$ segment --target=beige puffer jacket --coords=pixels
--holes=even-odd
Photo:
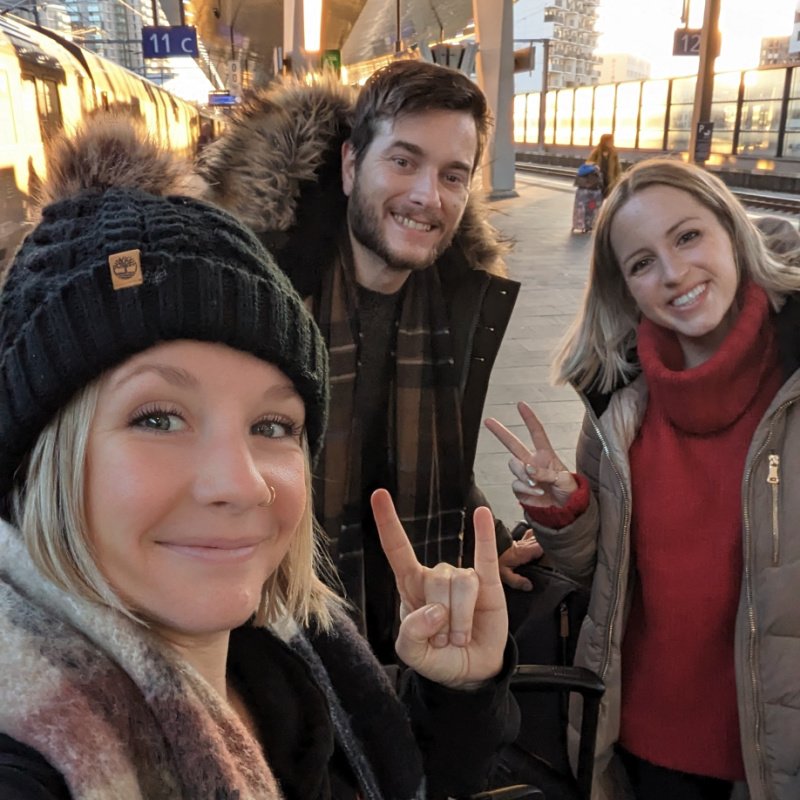
[[[755,800],[798,800],[800,796],[800,401],[800,369],[784,385],[756,429],[748,454],[742,486],[744,570],[736,626],[736,674],[742,745],[748,786],[738,786],[733,797]],[[607,687],[600,711],[592,800],[621,800],[632,795],[613,751],[620,725],[621,645],[630,604],[633,575],[630,552],[631,485],[628,452],[641,423],[647,401],[647,388],[641,375],[628,386],[614,393],[599,421],[584,397],[587,408],[578,446],[577,469],[588,478],[593,490],[589,508],[572,524],[557,531],[534,525],[538,538],[556,566],[568,574],[593,583],[589,610],[580,634],[576,663],[597,672]],[[579,728],[579,707],[573,705],[571,739],[574,746]]]

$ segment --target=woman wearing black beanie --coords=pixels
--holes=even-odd
[[[474,571],[417,565],[386,492],[375,493],[374,507],[384,545],[402,588],[405,614],[397,644],[399,656],[414,669],[403,707],[319,571],[328,568],[311,516],[309,476],[325,430],[328,357],[316,326],[289,283],[254,237],[229,214],[190,197],[184,169],[121,120],[95,120],[91,129],[57,145],[51,160],[42,219],[17,252],[0,293],[0,635],[0,792],[4,800],[113,799],[414,798],[480,790],[493,749],[515,733],[507,689],[512,663],[491,516],[484,508],[475,515],[481,556]]]

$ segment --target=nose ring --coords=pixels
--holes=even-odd
[[[271,506],[274,502],[276,498],[276,492],[275,488],[271,485],[267,484],[268,496],[265,500],[258,504],[260,508],[261,507],[267,507]]]

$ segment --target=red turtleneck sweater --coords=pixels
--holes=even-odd
[[[623,645],[621,744],[635,755],[668,768],[731,780],[743,779],[734,666],[734,631],[742,571],[741,487],[746,454],[756,426],[782,383],[775,333],[765,292],[750,282],[742,292],[742,307],[733,327],[713,357],[697,368],[683,369],[683,357],[675,334],[644,320],[638,333],[638,352],[650,394],[642,426],[630,452],[632,483],[632,547],[638,575]]]

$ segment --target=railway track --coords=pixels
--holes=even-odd
[[[746,206],[789,214],[800,215],[800,197],[796,198],[757,193],[733,187],[730,189],[742,203]],[[575,176],[575,168],[548,164],[535,164],[528,162],[516,162],[516,170],[525,173],[558,176],[571,179]]]

